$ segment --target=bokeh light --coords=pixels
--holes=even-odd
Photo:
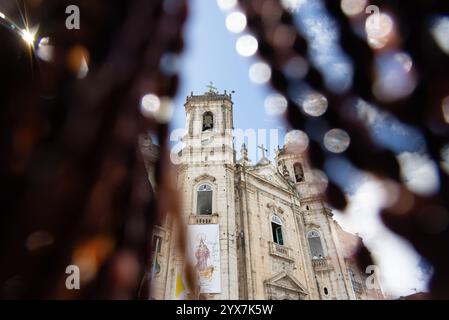
[[[309,145],[309,139],[308,135],[304,132],[300,130],[292,130],[287,133],[284,138],[284,144],[287,152],[290,153],[294,154],[298,154],[302,153],[306,151]]]
[[[328,102],[325,96],[319,93],[312,93],[308,95],[307,96],[302,105],[305,113],[311,116],[317,117],[323,115],[326,111],[328,106]]]
[[[154,113],[158,111],[160,107],[160,101],[159,97],[153,94],[147,94],[141,98],[141,111],[143,115],[148,117],[152,117]]]
[[[251,81],[257,84],[264,84],[266,83],[270,80],[272,71],[269,65],[265,63],[261,62],[257,62],[252,64],[249,70],[249,77]]]
[[[162,97],[160,101],[161,101],[160,107],[158,111],[155,115],[155,119],[160,123],[168,123],[171,121],[174,112],[173,103],[172,99],[168,97]]]
[[[266,114],[270,116],[277,116],[282,115],[285,111],[287,107],[288,103],[286,99],[283,95],[279,94],[270,94],[265,100],[264,105]]]
[[[324,137],[324,145],[327,150],[333,153],[341,153],[345,151],[346,151],[350,144],[350,137],[347,132],[341,129],[332,129],[327,132]]]
[[[247,22],[246,17],[244,14],[238,11],[237,11],[230,13],[226,18],[226,28],[231,32],[235,33],[239,33],[243,31],[246,27]]]
[[[242,56],[247,57],[249,57],[253,55],[257,52],[258,46],[258,42],[254,36],[250,35],[243,35],[237,39],[236,45],[236,49],[238,53]]]
[[[97,235],[78,244],[73,252],[72,257],[73,264],[78,266],[80,268],[81,284],[90,282],[96,275],[103,261],[110,255],[114,248],[114,240],[104,235]]]
[[[67,64],[69,69],[80,79],[82,79],[86,77],[89,71],[89,58],[90,56],[88,50],[84,46],[80,45],[74,45],[70,50],[67,56]]]
[[[77,75],[78,79],[84,79],[87,75],[89,71],[88,63],[85,56],[84,58],[83,56],[81,63],[79,71]]]
[[[27,29],[25,29],[21,31],[21,34],[22,38],[28,45],[33,46],[35,41],[35,32]]]
[[[36,52],[37,56],[44,61],[49,62],[53,61],[54,55],[54,47],[50,45],[50,40],[48,37],[44,37],[39,41]]]
[[[395,54],[394,53],[394,58],[400,63],[402,64],[403,68],[406,72],[410,72],[412,69],[413,65],[413,61],[410,56],[406,53],[400,52]]]
[[[398,160],[401,168],[401,176],[404,183],[409,190],[421,196],[431,196],[439,190],[440,184],[438,173],[437,166],[426,154],[405,152],[398,156]]]
[[[441,50],[447,54],[449,54],[449,17],[447,16],[443,16],[435,19],[434,20],[431,27],[431,32],[433,37],[435,41],[441,49]]]
[[[355,16],[360,14],[364,12],[366,7],[367,7],[367,0],[341,0],[341,8],[344,13],[348,16]]]
[[[173,108],[171,99],[167,97],[160,98],[156,95],[151,93],[143,96],[141,100],[140,108],[141,112],[145,117],[154,119],[160,123],[168,123],[171,119],[173,115]]]
[[[369,16],[366,20],[365,28],[368,42],[371,47],[375,49],[379,49],[384,47],[389,41],[393,33],[394,23],[392,18],[388,14],[384,13],[374,13]]]
[[[416,76],[412,70],[413,63],[411,59],[407,54],[401,53],[393,53],[390,52],[376,56],[376,79],[373,88],[373,92],[378,99],[387,102],[394,101],[405,97],[411,94],[414,90],[416,88],[417,82]]]
[[[447,145],[445,145],[441,150],[441,156],[440,154],[441,160],[441,165],[444,171],[449,175],[449,144]]]
[[[217,0],[217,3],[220,9],[224,11],[230,10],[234,8],[237,4],[237,0]]]

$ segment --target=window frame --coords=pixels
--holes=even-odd
[[[319,231],[314,229],[307,232],[306,236],[309,249],[312,260],[315,259],[325,259],[327,255],[326,253],[325,246],[324,246],[321,234]],[[313,239],[311,238],[318,238],[321,249],[322,254],[320,258],[320,256],[314,256],[312,250],[311,244],[309,239]]]
[[[214,188],[210,183],[204,182],[200,182],[195,189],[196,203],[196,215],[212,215],[214,210],[214,203],[213,205],[214,199]],[[199,201],[199,196],[200,192],[210,192],[210,213],[202,213],[200,212]],[[201,190],[204,186],[205,188],[206,189],[202,190]]]
[[[293,173],[295,180],[296,183],[304,182],[305,180],[304,172],[304,168],[302,164],[299,162],[295,162],[293,165]],[[301,179],[298,179],[296,169],[298,166],[300,169]]]
[[[151,279],[158,275],[162,272],[162,266],[160,260],[159,262],[159,258],[162,254],[163,237],[161,235],[157,234],[153,234],[152,237],[151,256],[152,258],[150,270],[151,272]],[[160,267],[157,271],[156,266]]]
[[[272,238],[274,243],[278,245],[284,246],[285,244],[285,240],[283,232],[283,224],[282,219],[278,216],[274,214],[271,217],[270,221],[270,225],[272,233]],[[280,233],[280,239],[279,237],[278,230]],[[277,226],[275,228],[274,224],[275,225]]]

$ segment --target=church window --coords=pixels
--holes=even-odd
[[[308,240],[311,253],[312,257],[312,259],[323,259],[324,257],[324,253],[319,233],[316,231],[310,231],[307,235]]]
[[[271,221],[271,225],[273,237],[273,241],[278,244],[280,245],[284,245],[282,230],[282,222],[280,218],[275,215],[273,215]]]
[[[213,119],[213,115],[212,112],[208,111],[203,114],[203,118],[202,131],[205,131],[213,129],[214,123]]]
[[[153,276],[159,274],[161,270],[160,254],[161,252],[162,238],[159,236],[154,235],[153,237],[152,250],[152,260],[153,258],[151,269],[151,273],[153,279]]]
[[[213,193],[212,188],[209,184],[203,184],[198,187],[197,194],[197,214],[202,215],[207,215],[212,214],[212,197]]]
[[[328,295],[329,291],[328,293],[328,288],[326,287],[324,287],[324,291],[323,289],[325,295]]]
[[[356,293],[361,293],[363,290],[362,284],[359,282],[357,280],[354,273],[351,269],[348,270],[349,276],[353,290]]]
[[[349,276],[351,281],[354,282],[356,281],[355,278],[354,274],[352,270],[349,270]]]
[[[299,163],[295,163],[293,167],[294,167],[294,171],[295,179],[296,182],[303,182],[304,180],[304,173],[302,165]]]
[[[159,236],[155,236],[157,235],[153,236],[153,245],[152,252],[155,253],[159,253],[161,252],[161,248],[162,238]]]

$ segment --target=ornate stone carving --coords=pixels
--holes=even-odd
[[[301,300],[305,299],[308,294],[304,285],[302,285],[295,277],[284,271],[271,278],[264,282],[267,299],[274,300]]]
[[[196,178],[195,178],[194,182],[197,183],[201,181],[209,181],[213,183],[216,181],[216,178],[212,176],[207,174],[202,174],[204,175],[201,175]]]

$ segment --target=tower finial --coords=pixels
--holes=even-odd
[[[241,155],[243,160],[248,160],[248,151],[245,143],[243,143],[241,147]]]
[[[206,86],[209,90],[210,93],[217,93],[218,91],[218,89],[214,86],[212,81],[210,81],[209,85]]]
[[[265,152],[267,152],[269,151],[265,148],[264,147],[263,143],[261,146],[257,146],[258,149],[261,149],[262,153],[262,158],[265,158]]]
[[[241,159],[237,162],[245,166],[250,166],[251,164],[251,162],[248,157],[248,150],[245,143],[243,143],[241,147],[240,154],[241,152]]]

